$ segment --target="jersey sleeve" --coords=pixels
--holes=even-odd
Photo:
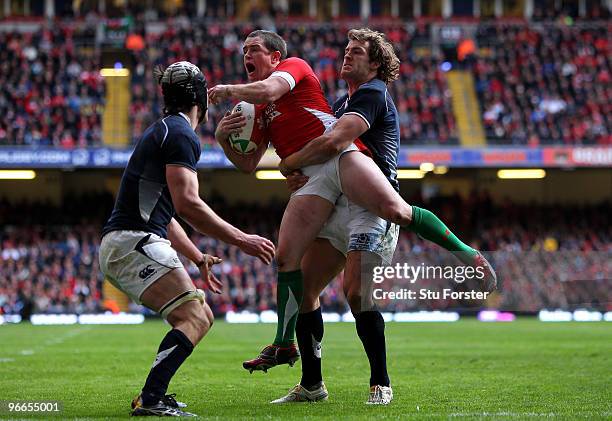
[[[298,83],[305,77],[310,74],[314,74],[314,73],[310,66],[302,59],[292,57],[281,62],[274,72],[272,73],[270,77],[280,77],[288,82],[291,90],[293,90]]]
[[[350,98],[345,111],[342,115],[347,115],[352,114],[360,117],[367,123],[368,129],[372,126],[377,118],[386,112],[386,103],[385,94],[377,90],[371,89],[358,89]]]
[[[177,165],[186,167],[195,172],[197,169],[197,163],[200,157],[201,151],[199,143],[194,139],[184,134],[176,134],[174,135],[169,135],[162,145],[162,149],[164,153],[165,161],[165,165]]]

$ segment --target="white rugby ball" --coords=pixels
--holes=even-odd
[[[257,148],[260,142],[260,132],[257,126],[257,121],[256,107],[252,104],[242,101],[237,104],[232,110],[232,114],[236,112],[241,112],[246,119],[246,124],[239,132],[231,134],[229,138],[230,144],[235,151],[240,154],[247,155],[253,153]]]

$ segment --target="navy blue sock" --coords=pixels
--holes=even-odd
[[[297,340],[302,362],[302,376],[300,384],[307,389],[311,388],[322,381],[321,358],[321,344],[324,332],[324,328],[321,310],[320,307],[312,312],[299,314],[296,326],[296,332]]]
[[[182,364],[193,351],[194,346],[184,333],[177,329],[172,329],[164,338],[159,346],[158,353],[142,390],[142,398],[144,406],[150,406],[155,404],[166,394],[170,380]]]
[[[365,311],[355,315],[357,333],[362,342],[369,361],[371,370],[370,385],[390,386],[390,382],[387,371],[385,336],[384,332],[385,328],[384,319],[379,311]]]

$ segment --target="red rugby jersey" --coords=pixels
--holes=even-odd
[[[273,103],[257,105],[261,112],[261,118],[260,127],[264,126],[267,137],[275,148],[278,155],[284,158],[299,150],[311,140],[320,136],[337,121],[323,94],[319,81],[312,69],[303,59],[292,57],[284,60],[280,63],[270,77],[281,77],[289,83],[291,90]],[[362,150],[368,150],[357,138],[355,144]]]

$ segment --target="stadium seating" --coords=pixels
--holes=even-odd
[[[79,39],[90,29],[77,30],[67,23],[53,28],[44,27],[35,33],[0,32],[0,101],[0,145],[50,145],[66,148],[100,145],[101,141],[101,118],[104,100],[104,83],[99,74],[101,58],[95,52],[79,48]]]
[[[132,114],[135,139],[159,114],[159,108],[155,108],[153,113],[148,112],[151,103],[159,103],[160,99],[151,78],[149,69],[158,64],[166,65],[181,58],[202,64],[211,86],[218,83],[243,83],[245,78],[242,60],[242,40],[254,27],[247,26],[213,25],[200,26],[196,25],[185,28],[168,27],[162,34],[148,34],[147,44],[154,46],[155,55],[139,53],[138,61],[144,61],[143,74],[134,85],[133,110]],[[410,143],[433,144],[452,144],[457,143],[451,107],[442,71],[438,69],[439,57],[417,57],[409,51],[413,36],[402,26],[391,26],[383,28],[397,45],[405,46],[398,50],[402,61],[400,77],[390,88],[401,116],[401,133],[403,141]],[[276,28],[288,42],[288,55],[302,57],[310,63],[320,80],[328,101],[332,103],[346,92],[346,85],[338,77],[338,69],[346,42],[348,27],[338,26],[336,31],[329,31],[329,26],[313,25],[306,27],[298,25],[289,25]],[[204,144],[214,144],[214,129],[218,121],[231,106],[230,102],[210,107],[211,122],[199,128]]]
[[[503,23],[481,23],[476,30],[477,53],[472,66],[487,139],[494,144],[612,144],[610,48],[606,24],[576,24],[572,26],[562,22],[510,24]],[[85,25],[75,27],[72,21],[61,21],[52,29],[45,27],[32,34],[22,34],[17,31],[0,33],[0,54],[3,70],[0,74],[0,145],[52,145],[60,147],[91,146],[101,143],[101,116],[104,99],[104,84],[97,71],[101,66],[100,50],[93,47],[92,28]],[[203,67],[210,84],[243,82],[245,78],[242,65],[241,41],[256,26],[249,24],[222,24],[179,18],[160,32],[138,30],[145,48],[134,48],[130,114],[133,141],[137,139],[148,125],[162,114],[161,99],[152,77],[152,67],[183,59],[192,61]],[[430,33],[425,26],[393,23],[378,27],[392,40],[401,59],[400,79],[389,87],[399,111],[402,142],[407,145],[453,145],[459,142],[441,53],[418,47],[431,42]],[[275,29],[288,40],[289,54],[302,57],[310,63],[319,77],[328,100],[332,102],[346,92],[346,85],[339,79],[338,70],[349,26],[345,23],[324,24],[280,23]],[[205,147],[214,145],[214,127],[231,105],[227,103],[210,108],[210,121],[198,129]]]
[[[583,306],[598,308],[608,304],[601,301],[609,289],[612,230],[607,219],[612,212],[610,203],[587,207],[519,205],[512,204],[494,205],[486,194],[474,194],[470,200],[453,197],[436,200],[426,205],[445,219],[456,232],[482,249],[491,251],[498,273],[502,290],[501,299],[491,304],[500,308],[517,311],[537,311],[542,308],[573,308]],[[112,207],[112,199],[108,194],[76,198],[67,198],[61,207],[43,203],[35,204],[20,203],[13,205],[0,201],[0,219],[6,222],[0,229],[0,313],[19,313],[25,304],[33,301],[34,311],[51,313],[100,311],[105,308],[101,295],[103,278],[98,269],[97,254],[101,224]],[[208,294],[208,300],[216,314],[244,310],[257,312],[275,308],[275,269],[243,253],[236,248],[192,232],[192,239],[200,248],[223,258],[224,262],[214,269],[226,287],[221,295]],[[211,202],[219,214],[246,231],[275,238],[283,209],[283,204],[229,206],[219,198],[211,198]],[[410,261],[417,265],[423,262],[453,262],[449,254],[405,231],[399,241],[396,258],[399,262]],[[382,303],[385,311],[465,308],[466,303],[450,300],[437,300],[427,303],[406,300]],[[327,289],[321,298],[324,310],[344,312],[347,308],[338,278]],[[203,287],[197,268],[184,262],[198,287]],[[403,287],[401,280],[393,280],[393,288]],[[43,227],[34,221],[47,221]],[[459,213],[454,211],[458,206],[463,210]]]
[[[481,50],[473,69],[477,83],[477,90],[483,111],[483,121],[488,139],[494,143],[528,144],[534,146],[542,144],[612,144],[612,94],[610,54],[612,50],[606,25],[579,25],[572,26],[561,24],[518,25],[501,23],[480,25],[477,32],[477,41]]]

